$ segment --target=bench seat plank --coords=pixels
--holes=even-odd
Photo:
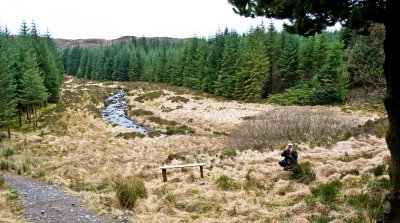
[[[169,165],[160,167],[160,169],[166,169],[181,168],[190,167],[203,166],[206,164],[204,163],[195,163],[193,164],[176,165]]]
[[[162,169],[163,182],[167,182],[167,169],[180,168],[192,167],[196,167],[199,166],[200,168],[200,175],[202,179],[204,177],[203,172],[203,166],[205,166],[205,163],[193,163],[193,164],[175,165],[166,165],[159,168]]]

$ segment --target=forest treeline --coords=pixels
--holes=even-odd
[[[22,117],[26,116],[26,120],[35,128],[37,125],[36,107],[49,102],[58,102],[60,90],[64,75],[60,56],[54,43],[49,33],[43,34],[38,33],[37,27],[33,21],[29,27],[24,20],[20,28],[18,35],[11,35],[7,27],[0,27],[0,127],[4,127],[8,129],[8,133],[10,136],[10,126],[14,124],[17,118],[20,126],[22,125]]]
[[[269,102],[281,104],[297,104],[302,105],[333,104],[345,102],[350,88],[361,87],[366,91],[384,86],[382,73],[383,53],[382,45],[384,29],[376,25],[372,26],[369,36],[360,36],[355,33],[345,29],[338,32],[327,32],[309,37],[304,37],[283,32],[277,32],[271,23],[267,29],[263,25],[249,30],[247,34],[240,35],[234,31],[224,30],[209,38],[193,38],[180,41],[167,41],[155,38],[133,38],[131,42],[93,48],[85,48],[78,46],[64,49],[62,53],[62,59],[65,72],[80,78],[100,80],[135,81],[144,81],[166,83],[173,85],[182,86],[230,99],[235,99],[247,101],[259,101],[265,99]]]

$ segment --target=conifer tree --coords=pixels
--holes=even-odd
[[[26,52],[25,58],[26,57],[24,68],[21,81],[21,89],[19,93],[19,101],[22,105],[26,106],[28,110],[31,109],[32,119],[32,124],[33,128],[37,127],[36,105],[43,103],[47,100],[48,96],[47,90],[43,84],[44,80],[42,76],[41,72],[37,65],[36,56],[32,49],[31,49]]]
[[[221,68],[218,73],[217,81],[215,83],[215,95],[224,97],[229,98],[233,97],[235,82],[235,76],[237,67],[238,55],[238,51],[239,41],[237,33],[230,33],[232,34],[226,37],[223,52],[221,64]]]
[[[315,37],[309,37],[305,38],[302,38],[300,42],[299,41],[298,60],[298,67],[296,72],[301,81],[306,82],[304,81],[308,81],[312,76],[313,74],[313,59],[314,41]]]
[[[116,56],[115,63],[113,71],[113,80],[121,81],[125,81],[129,80],[129,76],[128,74],[129,72],[130,56],[129,50],[127,46],[126,46],[119,50],[119,51]]]
[[[10,72],[9,50],[7,49],[10,45],[8,41],[5,36],[0,36],[0,52],[2,52],[0,55],[0,127],[6,127],[8,131],[8,137],[11,138],[10,127],[12,123],[12,119],[16,113],[16,108],[17,104],[15,92],[16,88],[14,77],[12,72]]]
[[[276,92],[277,71],[278,63],[277,64],[278,58],[278,39],[279,35],[275,29],[275,28],[272,22],[271,22],[269,26],[268,31],[266,35],[266,53],[269,59],[269,69],[264,81],[262,93],[262,98],[266,98],[271,94]]]
[[[23,20],[21,25],[20,28],[19,32],[19,36],[25,37],[29,35],[29,28],[25,20]]]
[[[265,32],[263,27],[258,27],[252,30],[247,39],[242,54],[241,62],[238,74],[237,72],[235,90],[235,94],[238,98],[249,101],[253,101],[257,100],[261,98],[262,88],[266,74],[269,68],[269,60],[266,54],[265,55],[266,49],[264,42],[265,36],[264,37]]]
[[[202,91],[206,90],[209,83],[206,82],[210,81],[206,78],[205,79],[205,74],[207,71],[207,62],[208,48],[208,44],[206,40],[200,40],[198,48],[196,52],[194,64],[194,74],[195,82],[194,89]]]
[[[196,83],[196,79],[194,66],[199,43],[200,40],[197,38],[193,38],[190,42],[186,44],[183,54],[183,78],[182,82],[184,87],[194,88],[194,87]]]
[[[314,104],[325,104],[342,103],[345,101],[347,94],[348,74],[345,70],[343,63],[342,44],[335,42],[330,45],[328,52],[326,63],[322,67],[319,72],[315,77],[313,81],[313,94],[314,94],[313,98]]]
[[[129,67],[129,80],[134,81],[139,81],[141,78],[143,71],[143,65],[144,67],[143,61],[143,57],[142,55],[143,53],[141,49],[140,49],[137,48],[132,51],[131,56]]]
[[[278,67],[278,74],[281,80],[282,86],[281,87],[281,91],[294,86],[298,83],[299,79],[297,71],[298,65],[298,45],[296,37],[283,32],[281,35],[282,36],[281,40],[281,44],[280,48],[281,48],[277,63]]]
[[[210,46],[208,52],[207,61],[208,63],[206,73],[204,78],[208,81],[205,82],[209,84],[203,89],[208,93],[214,93],[215,91],[214,85],[217,80],[217,76],[219,69],[220,71],[224,44],[225,39],[224,34],[229,32],[225,28],[225,32],[226,33],[219,32],[215,35],[215,37],[209,40],[210,42]]]
[[[71,75],[76,76],[79,68],[79,65],[81,57],[81,49],[79,45],[77,46],[75,46],[70,50],[69,55],[67,62],[67,73]]]

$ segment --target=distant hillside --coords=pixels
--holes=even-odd
[[[90,38],[92,39],[67,39],[55,38],[54,41],[57,47],[57,48],[62,49],[75,46],[78,45],[82,47],[96,47],[105,45],[109,45],[123,42],[127,42],[139,37],[131,36],[122,36],[122,37],[115,39],[110,40],[108,39]],[[177,42],[187,40],[187,39],[174,38],[166,37],[142,37],[140,38],[145,38],[147,40],[153,39],[157,39],[161,41],[172,42]]]

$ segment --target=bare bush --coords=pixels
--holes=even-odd
[[[277,146],[281,146],[285,144],[289,141],[298,142],[317,139],[324,137],[336,137],[345,131],[350,129],[358,124],[353,118],[343,113],[340,114],[331,110],[311,110],[304,108],[291,106],[273,110],[266,113],[245,121],[234,130],[230,136],[228,142],[230,146],[239,150],[254,149],[261,150],[265,148],[273,149]]]

